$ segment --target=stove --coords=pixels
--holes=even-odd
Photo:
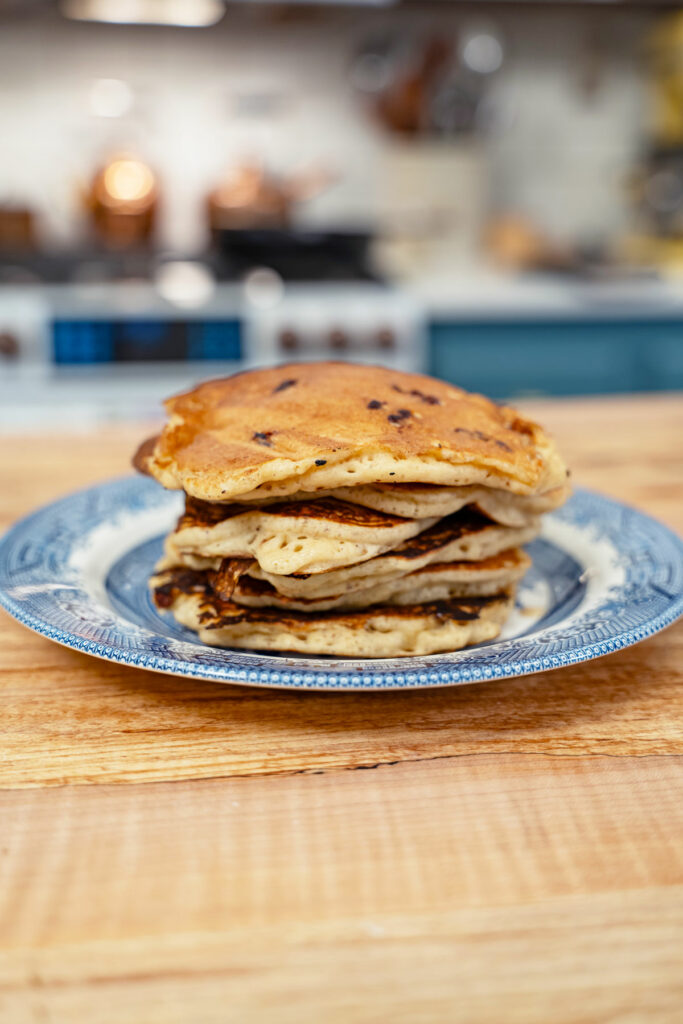
[[[263,269],[248,277],[244,285],[219,285],[199,305],[169,302],[150,283],[91,285],[5,285],[0,288],[0,429],[21,429],[48,424],[89,425],[111,420],[159,417],[161,399],[204,379],[262,365],[305,360],[335,359],[386,365],[400,370],[424,370],[426,361],[426,323],[418,303],[397,289],[370,282],[303,284],[284,284],[279,276]]]

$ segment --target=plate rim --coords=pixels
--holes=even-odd
[[[433,670],[407,671],[400,682],[396,681],[397,672],[379,668],[379,662],[387,659],[355,659],[368,663],[359,670],[334,673],[284,667],[280,670],[235,668],[228,663],[214,666],[201,660],[201,646],[197,646],[198,660],[176,659],[144,651],[124,650],[104,640],[87,639],[55,626],[26,610],[5,591],[0,580],[0,606],[20,624],[64,647],[110,662],[182,678],[192,678],[226,685],[249,686],[297,691],[334,692],[378,692],[468,685],[508,678],[517,678],[591,661],[631,646],[665,629],[683,615],[683,592],[671,597],[668,607],[636,628],[623,630],[603,640],[589,642],[562,652],[534,658],[512,660],[493,665],[486,662],[458,671],[456,667],[434,666]],[[32,522],[62,503],[96,494],[105,487],[122,485],[136,479],[132,474],[126,474],[72,491],[35,509],[12,525],[0,537],[0,553],[10,548],[15,535],[31,526]],[[627,511],[648,522],[672,543],[683,563],[683,540],[669,527],[636,507],[587,488],[577,487],[572,495],[583,495],[616,508]],[[359,677],[356,684],[348,677]]]

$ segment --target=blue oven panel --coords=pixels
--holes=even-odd
[[[101,319],[60,319],[52,321],[53,360],[56,365],[86,365],[110,363],[222,360],[236,361],[242,358],[242,322],[235,318],[215,320]]]

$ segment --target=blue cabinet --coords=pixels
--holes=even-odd
[[[495,321],[433,321],[429,329],[429,373],[472,390],[481,391],[498,398],[537,394],[559,395],[612,393],[683,388],[683,318],[679,320],[615,321],[603,320],[562,322],[531,320],[527,322]]]

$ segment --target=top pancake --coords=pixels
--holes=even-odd
[[[264,498],[352,485],[379,483],[426,483],[454,486],[481,484],[521,494],[538,494],[564,483],[565,467],[551,442],[537,425],[479,395],[421,375],[344,363],[309,363],[254,370],[203,384],[166,402],[169,420],[160,437],[140,448],[135,464],[170,489],[181,489],[201,500],[229,502],[237,497]]]

